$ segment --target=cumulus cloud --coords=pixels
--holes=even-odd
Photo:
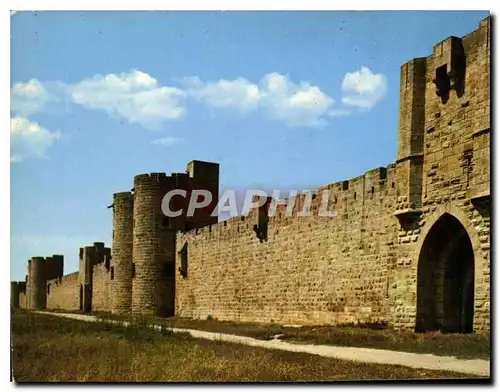
[[[327,121],[323,118],[334,103],[333,99],[323,92],[317,86],[313,86],[307,82],[301,82],[298,84],[291,82],[286,75],[282,75],[278,73],[272,73],[265,76],[261,82],[262,89],[261,96],[261,104],[271,117],[283,122],[289,126],[301,126],[312,127],[325,125]]]
[[[335,101],[317,87],[307,82],[293,83],[287,76],[276,73],[271,73],[264,76],[258,85],[243,78],[228,80],[223,79],[216,82],[203,82],[198,77],[184,78],[183,83],[188,94],[213,107],[235,108],[243,112],[262,110],[270,117],[282,122],[291,127],[298,126],[312,127],[326,124],[324,117]]]
[[[113,116],[123,118],[131,123],[137,123],[147,128],[156,126],[164,120],[175,120],[180,118],[186,113],[182,103],[186,93],[175,87],[160,86],[156,79],[145,73],[138,70],[133,70],[127,73],[99,75],[83,80],[77,84],[68,87],[72,100],[85,108],[102,110]]]
[[[341,87],[343,95],[342,102],[347,105],[358,107],[362,109],[370,109],[378,103],[385,95],[387,88],[387,83],[386,78],[382,73],[375,74],[367,67],[362,66],[360,70],[350,73],[345,74]]]
[[[234,80],[228,80],[222,79],[217,82],[202,82],[199,77],[189,77],[182,80],[187,93],[199,100],[218,108],[234,108],[244,112],[254,110],[257,108],[259,100],[259,88],[244,78],[238,78]]]
[[[32,79],[25,83],[20,82],[15,84],[11,89],[11,111],[23,116],[28,116],[35,113],[43,111],[47,104],[52,101],[56,101],[58,99],[53,95],[48,93],[46,89],[42,83],[36,79]]]
[[[150,142],[153,144],[164,146],[168,146],[167,147],[171,146],[184,142],[185,140],[184,138],[180,137],[167,136],[162,138],[156,139]]]
[[[181,79],[179,87],[163,86],[152,76],[139,70],[133,70],[123,73],[99,75],[84,79],[77,83],[69,85],[58,83],[42,83],[35,79],[14,85],[11,92],[12,100],[12,111],[25,119],[31,114],[45,109],[49,101],[71,102],[89,109],[104,111],[112,117],[117,118],[149,128],[156,128],[163,122],[181,119],[186,113],[189,100],[197,100],[212,108],[235,110],[241,113],[260,113],[289,127],[320,127],[326,125],[332,117],[348,116],[354,113],[353,107],[365,110],[370,109],[384,97],[387,88],[386,77],[381,74],[375,74],[366,66],[357,71],[346,74],[341,84],[343,108],[334,107],[335,100],[318,87],[306,81],[294,82],[288,76],[276,72],[267,74],[256,83],[240,77],[231,80],[205,81],[196,76]],[[167,138],[154,140],[155,144],[171,145],[180,141]]]
[[[11,144],[11,162],[20,162],[27,158],[46,158],[46,152],[56,140],[58,140],[62,135],[58,132],[51,132],[42,127],[38,124],[20,116],[16,116],[10,120]]]

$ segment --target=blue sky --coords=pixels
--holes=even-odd
[[[430,55],[435,44],[451,35],[462,36],[477,28],[479,21],[488,16],[488,12],[142,12],[19,12],[12,17],[11,32],[11,278],[24,280],[27,261],[33,255],[65,254],[65,274],[77,269],[78,247],[100,240],[111,244],[112,193],[132,189],[134,175],[146,172],[183,172],[188,161],[195,159],[221,163],[221,187],[241,189],[251,187],[309,189],[362,174],[366,170],[394,162],[396,157],[400,66],[413,58]]]

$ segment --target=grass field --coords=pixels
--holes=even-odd
[[[306,354],[271,350],[213,341],[198,340],[183,334],[161,333],[138,325],[127,327],[102,323],[87,323],[17,310],[12,313],[12,333],[13,349],[12,362],[14,379],[18,382],[97,381],[132,382],[226,382],[293,381],[377,380],[454,379],[468,376],[462,374],[414,369],[396,366],[356,363]]]
[[[146,323],[156,323],[171,327],[183,328],[225,333],[256,338],[266,340],[271,339],[276,335],[282,335],[279,339],[294,342],[372,348],[447,356],[453,356],[464,359],[476,358],[485,359],[490,359],[490,336],[477,334],[451,334],[437,332],[421,333],[416,333],[409,331],[397,331],[389,328],[377,326],[304,326],[300,328],[275,325],[244,323],[237,323],[214,320],[196,320],[179,318],[157,319],[146,318],[140,319],[135,318],[133,322]],[[113,315],[105,313],[94,313],[104,319],[112,318],[126,320],[131,320],[130,317]]]

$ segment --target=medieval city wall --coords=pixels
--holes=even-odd
[[[46,292],[46,309],[80,310],[80,292],[81,278],[79,272],[75,272],[58,278],[52,279],[47,281]],[[110,272],[104,262],[93,265],[92,272],[92,291],[91,310],[96,311],[110,311],[111,305],[111,297],[110,293],[111,279]]]
[[[109,266],[107,269],[104,261],[93,266],[92,281],[92,311],[109,311],[111,308],[110,293],[111,279]]]
[[[80,288],[79,279],[79,272],[75,272],[64,276],[47,281],[47,303],[46,308],[49,309],[78,310],[80,305],[79,300],[79,292]]]
[[[349,181],[336,183],[319,189],[312,208],[315,216],[307,217],[277,215],[269,218],[267,240],[261,242],[252,227],[259,221],[254,212],[245,218],[236,218],[184,234],[179,234],[177,238],[176,281],[176,315],[183,317],[205,318],[209,315],[222,320],[316,324],[320,323],[387,322],[390,303],[387,295],[390,264],[394,258],[392,250],[396,241],[396,222],[392,214],[395,189],[393,181],[395,169],[391,166],[374,170]],[[323,188],[329,190],[329,209],[337,214],[333,217],[321,217],[316,214]],[[182,264],[180,252],[187,245],[187,275],[183,276],[179,268]]]
[[[395,187],[384,191],[385,198],[377,204],[367,196],[366,175],[349,181],[349,192],[339,192],[336,218],[274,218],[269,221],[268,242],[260,243],[252,229],[254,222],[235,220],[178,236],[177,251],[187,245],[187,274],[178,270],[183,258],[178,252],[176,262],[176,315],[203,318],[210,316],[228,320],[311,323],[387,322],[397,328],[414,328],[417,316],[418,281],[425,281],[426,276],[419,276],[418,266],[425,239],[436,222],[446,214],[453,216],[465,229],[472,245],[474,257],[474,331],[489,331],[490,299],[490,107],[490,18],[481,22],[478,29],[462,38],[451,37],[436,45],[431,56],[413,60],[402,66],[398,155],[394,171],[388,170],[388,178]],[[443,287],[435,287],[429,295],[439,297]]]

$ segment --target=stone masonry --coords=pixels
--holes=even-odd
[[[114,280],[112,287],[112,300],[111,311],[118,314],[131,312],[132,284],[132,278],[133,222],[133,205],[134,197],[131,192],[114,193],[113,206],[113,235],[112,258],[112,277]]]
[[[269,202],[245,215],[220,222],[210,214],[218,200],[219,167],[216,163],[193,161],[187,165],[186,173],[152,173],[135,176],[133,191],[116,193],[113,197],[113,241],[111,249],[98,242],[80,249],[80,271],[62,276],[62,256],[34,257],[29,261],[26,282],[11,282],[11,306],[35,309],[60,309],[188,317],[204,319],[210,316],[221,320],[303,324],[379,323],[402,329],[488,333],[490,328],[490,230],[491,208],[490,183],[490,17],[480,22],[478,29],[463,37],[451,37],[437,44],[429,57],[413,59],[401,67],[398,154],[395,163],[371,170],[355,178],[323,186],[314,193],[310,216],[300,216],[306,194],[293,200],[293,216],[285,216],[283,205],[275,215],[269,214]],[[214,202],[190,218],[185,215],[190,194],[197,189],[210,190]],[[162,197],[172,189],[186,190],[187,198],[172,199],[171,210],[181,210],[180,217],[168,218],[161,212]],[[328,190],[328,209],[336,212],[334,217],[319,216],[324,190]]]

